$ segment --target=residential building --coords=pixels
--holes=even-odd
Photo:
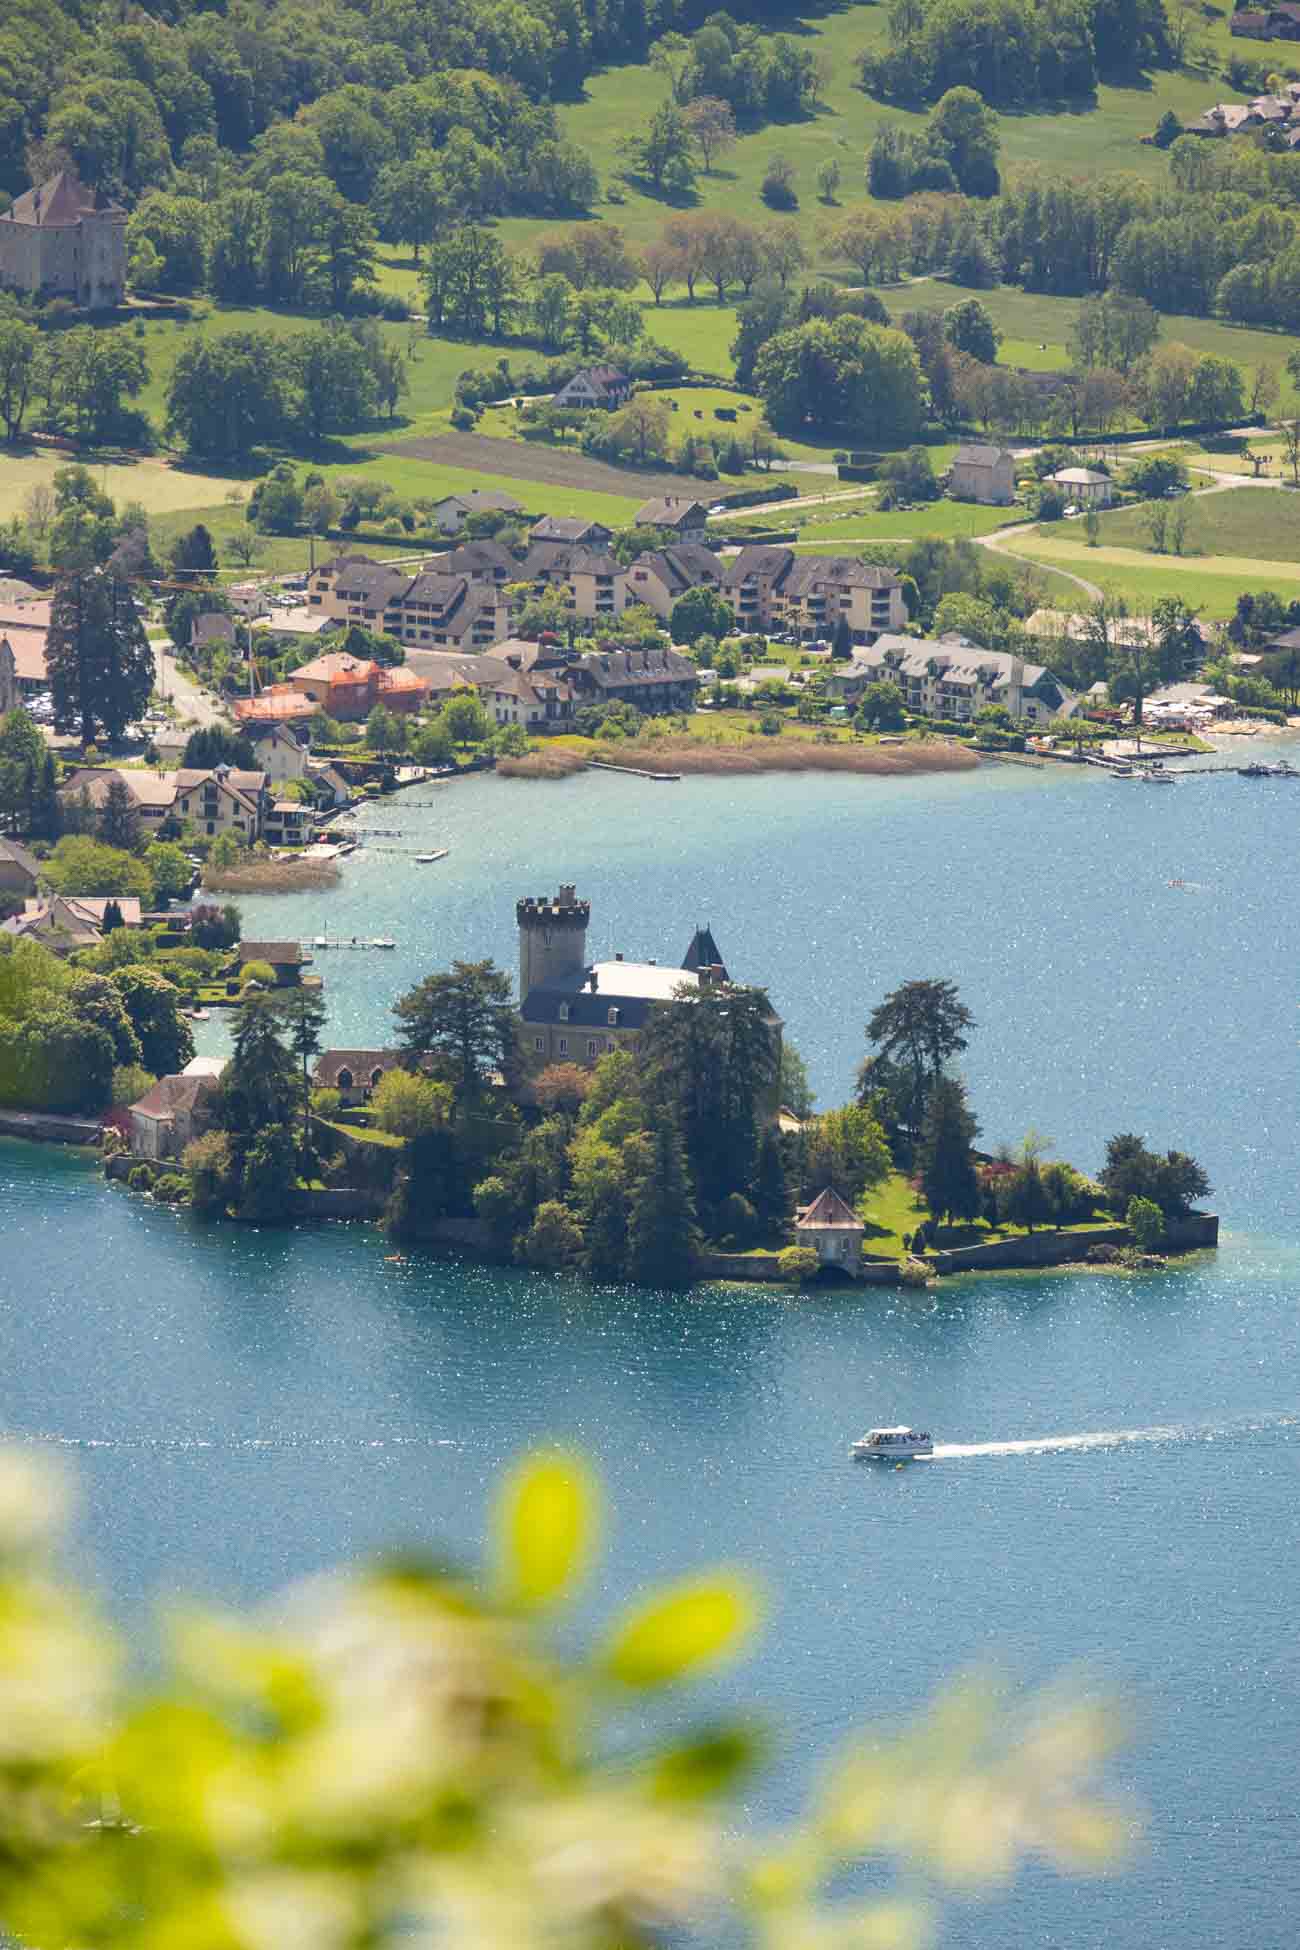
[[[856,643],[867,644],[884,632],[902,629],[908,616],[901,578],[894,572],[844,556],[799,556],[789,547],[752,544],[723,566],[721,592],[729,603],[741,630],[792,634],[801,639],[831,641],[842,618]]]
[[[973,444],[959,447],[952,461],[950,477],[950,493],[956,499],[992,505],[1011,505],[1015,498],[1015,459],[1009,450],[994,445]]]
[[[338,1089],[343,1105],[350,1107],[367,1103],[385,1073],[402,1066],[403,1052],[396,1049],[335,1049],[322,1052],[315,1064],[312,1077],[313,1088]]]
[[[383,629],[408,647],[489,648],[509,632],[509,616],[499,579],[479,579],[461,574],[444,574],[435,569],[418,574],[384,611]]]
[[[90,190],[72,170],[64,170],[18,197],[0,219],[0,285],[44,298],[64,297],[86,310],[111,309],[124,303],[126,292],[126,211],[99,192]]]
[[[406,666],[383,666],[371,660],[356,658],[345,652],[329,652],[292,672],[292,686],[329,717],[344,722],[362,722],[377,704],[396,712],[419,711],[428,699],[428,685]]]
[[[174,801],[170,810],[180,819],[191,821],[199,831],[209,837],[230,834],[246,845],[260,837],[266,794],[265,773],[220,766],[209,769],[183,768],[169,776],[174,783]]]
[[[729,981],[720,959],[704,961],[702,948],[717,956],[711,932],[698,929],[682,965],[630,961],[617,953],[612,960],[588,963],[586,949],[591,905],[567,884],[554,896],[528,897],[517,901],[521,1048],[526,1061],[538,1068],[560,1061],[592,1066],[608,1051],[634,1043],[655,1006],[672,1002],[682,987],[692,990]],[[768,1018],[778,1051],[782,1026],[775,1012]]]
[[[143,769],[81,766],[74,769],[59,788],[59,799],[66,806],[87,807],[96,812],[102,812],[113,780],[120,780],[130,793],[136,814],[144,830],[155,828],[174,811],[179,773],[162,773]]]
[[[310,760],[308,767],[309,776],[317,789],[319,804],[321,788],[325,789],[329,795],[328,802],[333,808],[338,809],[350,804],[352,799],[351,787],[345,776],[332,764],[326,761]]]
[[[563,592],[573,613],[588,620],[617,616],[626,605],[627,573],[613,556],[595,547],[550,542],[533,543],[520,570],[520,578],[533,584],[538,590],[548,586]]]
[[[18,598],[0,602],[0,637],[7,642],[14,663],[13,678],[19,698],[48,688],[46,649],[51,607],[49,599]]]
[[[486,648],[508,632],[508,615],[500,594],[501,586],[519,572],[511,554],[497,543],[472,543],[436,558],[416,576],[359,556],[340,557],[314,571],[308,582],[308,604],[316,614],[390,634],[409,647]]]
[[[280,785],[291,780],[301,780],[307,773],[307,744],[288,727],[272,724],[252,731],[251,739],[258,766],[269,785]]]
[[[649,715],[692,710],[700,677],[694,664],[678,652],[661,646],[617,651],[599,651],[565,665],[565,677],[578,704],[630,703]]]
[[[40,872],[39,862],[34,855],[16,841],[0,836],[0,894],[30,896],[35,894]]]
[[[509,677],[513,667],[497,654],[415,649],[408,653],[408,668],[414,671],[428,687],[430,707],[440,707],[456,691],[468,688],[483,691],[484,687]]]
[[[426,570],[465,577],[472,581],[503,585],[519,578],[519,564],[509,548],[495,539],[483,538],[458,544],[455,548],[430,558],[423,564]]]
[[[600,548],[608,544],[613,538],[613,531],[601,522],[578,517],[563,517],[547,515],[538,520],[528,531],[529,543],[555,542]]]
[[[219,647],[232,648],[236,640],[235,620],[230,614],[218,611],[206,611],[194,617],[191,628],[191,643],[196,649],[209,650]]]
[[[480,687],[480,695],[490,718],[497,726],[519,725],[534,735],[558,733],[572,728],[575,707],[573,690],[569,684],[553,673],[536,671],[527,674],[511,669],[506,677]]]
[[[637,510],[634,520],[637,526],[652,526],[670,531],[674,541],[681,543],[703,543],[707,535],[708,507],[702,502],[685,497],[669,495],[651,498]]]
[[[277,987],[291,987],[300,985],[302,968],[311,963],[312,957],[303,953],[301,944],[297,941],[245,940],[239,943],[237,966],[241,970],[251,963],[265,963],[274,970]]]
[[[703,587],[719,590],[722,582],[725,564],[706,547],[693,543],[671,545],[636,558],[625,573],[625,603],[644,605],[666,622],[677,601],[691,589]]]
[[[619,369],[608,364],[598,364],[581,369],[555,393],[551,403],[553,407],[570,407],[586,410],[613,410],[625,404],[632,394],[632,383],[629,377]]]
[[[268,686],[255,697],[237,699],[233,706],[234,714],[241,728],[302,725],[315,716],[319,708],[316,702],[292,683],[280,683]]]
[[[263,817],[263,836],[271,845],[300,846],[310,843],[314,836],[314,808],[295,799],[275,798],[265,809]]]
[[[179,1160],[188,1144],[212,1127],[220,1078],[204,1073],[186,1073],[162,1077],[142,1099],[129,1106],[131,1154],[152,1161]]]
[[[35,940],[55,954],[63,955],[98,945],[102,939],[104,914],[110,903],[110,897],[94,897],[50,895],[25,899],[21,910],[0,925],[0,932],[10,937]],[[122,896],[116,900],[124,925],[138,928],[143,923],[139,898]]]
[[[1017,722],[1041,723],[1072,714],[1077,702],[1050,670],[1009,653],[991,651],[950,636],[931,641],[884,636],[868,649],[858,652],[849,665],[835,667],[827,676],[831,694],[853,701],[871,683],[890,681],[899,688],[909,711],[922,716],[970,721],[985,707],[1004,707]]]
[[[1115,490],[1112,478],[1106,473],[1083,467],[1066,467],[1049,476],[1050,481],[1062,491],[1067,502],[1083,507],[1107,507],[1113,502]]]
[[[515,497],[503,491],[476,489],[448,495],[434,503],[432,509],[433,518],[441,533],[452,535],[460,534],[468,517],[476,513],[491,512],[516,513],[521,511],[522,505]]]

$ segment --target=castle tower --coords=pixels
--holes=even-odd
[[[578,899],[573,885],[561,886],[556,896],[524,897],[517,902],[517,922],[519,930],[519,994],[521,1003],[535,988],[570,977],[581,979],[586,967],[586,938],[590,915],[590,902]]]

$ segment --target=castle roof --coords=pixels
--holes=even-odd
[[[523,1000],[520,1013],[524,1022],[571,1024],[579,1028],[610,1027],[612,1009],[617,1011],[616,1027],[635,1029],[644,1026],[654,1005],[672,1001],[681,985],[698,985],[698,974],[666,964],[629,962],[615,959],[534,987]]]
[[[89,189],[72,170],[64,170],[16,198],[2,220],[34,227],[47,228],[75,225],[87,216],[118,217],[125,221],[126,211],[99,192]]]
[[[696,929],[682,964],[683,971],[697,971],[704,966],[722,970],[722,979],[726,982],[730,979],[710,927],[706,925]]]

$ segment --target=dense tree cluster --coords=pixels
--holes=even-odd
[[[371,321],[334,318],[294,334],[252,331],[189,336],[178,355],[167,386],[166,423],[168,436],[197,456],[230,459],[246,456],[254,447],[282,441],[314,448],[328,435],[355,429],[383,409],[392,417],[407,387],[404,353]]]
[[[1035,0],[890,0],[888,45],[861,57],[861,83],[870,93],[905,102],[933,101],[951,87],[973,88],[990,104],[1007,107],[1090,96],[1101,79],[1133,81],[1144,67],[1171,60],[1171,49],[1164,0],[1056,0],[1050,7]]]

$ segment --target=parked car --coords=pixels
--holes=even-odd
[[[1187,493],[1188,489],[1184,486],[1177,484],[1172,484],[1164,490],[1164,498],[1177,498],[1181,497]]]

